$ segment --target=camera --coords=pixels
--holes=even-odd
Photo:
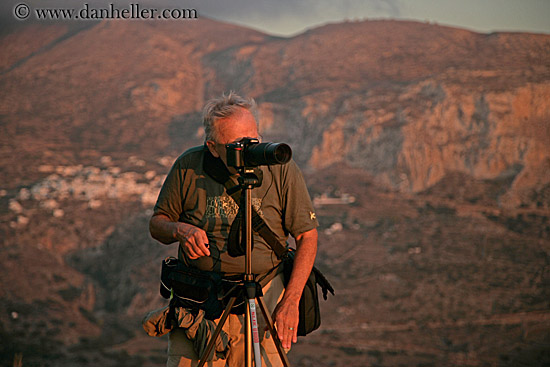
[[[284,164],[291,160],[292,155],[292,151],[289,145],[282,143],[272,143],[274,142],[259,143],[259,139],[249,138],[244,138],[234,143],[226,144],[227,156],[227,166],[238,168],[249,167],[254,167],[264,165]]]

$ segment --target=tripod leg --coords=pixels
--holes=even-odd
[[[253,299],[249,299],[250,317],[250,325],[252,333],[252,342],[254,348],[255,364],[256,367],[262,367],[261,358],[260,345],[258,327],[256,307],[255,300]]]
[[[247,306],[245,312],[244,326],[245,330],[245,347],[244,351],[245,353],[244,357],[245,357],[244,361],[245,365],[241,367],[252,367],[253,355],[253,346],[252,333],[251,314],[249,306]]]
[[[231,309],[236,301],[236,297],[231,297],[218,323],[213,335],[212,335],[207,347],[202,356],[200,356],[199,363],[197,367],[201,367],[205,365],[208,357],[212,351],[216,343],[216,340],[220,333],[231,311]]]
[[[282,346],[282,344],[275,329],[273,321],[265,303],[262,296],[256,298],[265,320],[269,331],[272,337],[282,362],[283,362],[284,367],[290,367],[290,363],[286,354]]]

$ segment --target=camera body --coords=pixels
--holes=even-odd
[[[284,164],[291,160],[292,154],[292,150],[287,144],[281,143],[271,143],[273,142],[259,143],[259,139],[251,138],[244,138],[239,141],[232,143],[226,144],[227,158],[227,165],[234,168],[255,167],[265,165]]]

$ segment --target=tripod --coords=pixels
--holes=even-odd
[[[241,198],[244,198],[243,212],[244,218],[242,231],[246,249],[245,256],[245,272],[243,278],[243,283],[238,286],[245,288],[248,304],[245,311],[245,367],[252,367],[252,356],[254,353],[255,367],[261,367],[261,360],[258,327],[256,311],[256,301],[258,304],[284,366],[289,367],[290,363],[275,329],[273,321],[261,294],[261,288],[252,273],[252,244],[253,240],[252,233],[252,189],[261,185],[260,179],[255,175],[253,170],[244,167],[239,169],[239,187],[241,191]],[[215,342],[221,331],[236,301],[237,296],[232,296],[229,301],[208,344],[206,349],[200,357],[198,367],[202,367],[215,346]]]

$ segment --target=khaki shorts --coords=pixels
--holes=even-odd
[[[226,360],[220,359],[216,361],[206,363],[205,365],[211,367],[241,367],[245,366],[245,346],[244,315],[236,315],[230,314],[225,323],[222,329],[228,334],[229,340],[229,352]],[[180,329],[176,329],[169,333],[168,358],[167,367],[193,367],[198,365],[199,356],[197,356],[193,348],[193,342],[187,338],[184,331]],[[283,366],[272,337],[267,329],[265,321],[259,307],[257,305],[258,323],[261,347],[262,366],[269,367],[278,367]],[[284,293],[283,275],[279,274],[266,285],[262,288],[264,294],[263,299],[271,315]]]

